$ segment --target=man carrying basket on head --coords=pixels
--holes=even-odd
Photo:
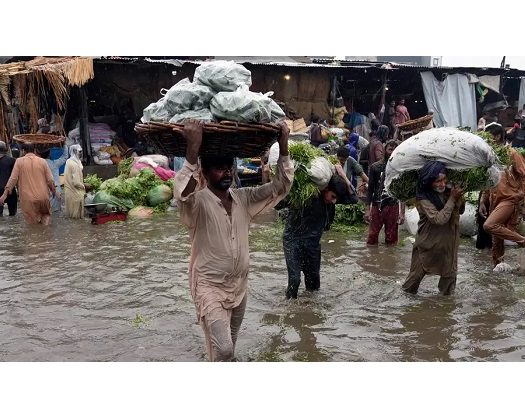
[[[280,154],[275,175],[270,182],[258,187],[230,188],[233,181],[233,157],[216,156],[201,156],[200,167],[207,183],[206,187],[198,189],[198,155],[202,143],[203,129],[202,124],[190,120],[184,127],[184,136],[187,142],[186,161],[175,177],[174,196],[178,202],[181,220],[189,229],[192,248],[189,269],[190,290],[196,307],[197,316],[205,335],[209,361],[233,361],[236,340],[244,315],[246,305],[249,264],[248,233],[251,220],[264,210],[273,207],[286,196],[292,185],[294,169],[288,155],[288,144],[289,128],[282,121],[279,142]]]
[[[6,199],[11,193],[14,187],[18,184],[21,211],[25,219],[28,224],[34,224],[41,223],[45,225],[49,224],[51,220],[51,208],[49,198],[49,190],[55,197],[55,185],[51,171],[45,160],[34,154],[34,145],[30,143],[24,143],[22,148],[25,153],[23,157],[17,159],[13,168],[12,173],[5,187],[5,191],[0,198],[0,206],[4,203]]]

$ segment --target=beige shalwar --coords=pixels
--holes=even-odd
[[[83,174],[81,166],[72,159],[68,159],[65,166],[64,175],[65,208],[64,213],[66,217],[77,219],[83,218],[84,214],[84,205],[85,187],[83,181]]]
[[[49,200],[49,192],[54,186],[54,182],[52,174],[46,161],[32,153],[28,153],[23,157],[21,157],[16,160],[12,173],[4,189],[10,193],[14,186],[18,185],[20,204],[21,211],[27,223],[32,224],[49,221],[51,213],[51,208]]]
[[[191,165],[186,161],[175,177],[174,197],[178,200],[181,222],[189,228],[190,239],[192,248],[189,269],[189,285],[196,308],[198,318],[205,331],[208,347],[210,346],[210,328],[206,329],[206,324],[210,324],[215,316],[218,320],[224,316],[216,314],[222,310],[234,310],[246,301],[249,264],[248,234],[250,224],[253,218],[264,210],[275,206],[290,190],[293,180],[293,165],[288,157],[279,156],[276,174],[270,183],[256,187],[247,187],[229,190],[232,198],[231,218],[219,199],[207,186],[184,197],[182,195],[192,176],[197,178],[197,165]],[[208,353],[210,360],[215,357]]]

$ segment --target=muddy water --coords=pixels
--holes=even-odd
[[[395,248],[366,248],[363,233],[326,233],[321,241],[323,249],[321,290],[313,294],[301,290],[298,301],[287,302],[284,298],[286,272],[279,231],[270,215],[257,222],[253,227],[249,302],[236,351],[239,361],[518,361],[525,359],[525,277],[518,273],[492,274],[489,253],[476,250],[471,239],[465,239],[460,248],[460,272],[455,296],[443,297],[437,296],[437,277],[424,279],[418,296],[405,295],[399,288],[407,273],[412,248],[409,241]],[[152,219],[94,226],[87,221],[74,221],[58,218],[48,227],[26,227],[21,216],[0,218],[0,361],[205,361],[204,341],[188,291],[186,274],[189,252],[186,230],[180,226],[176,212]],[[518,264],[519,249],[508,248],[509,264]]]

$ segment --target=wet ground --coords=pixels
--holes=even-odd
[[[418,296],[407,295],[399,289],[408,271],[412,246],[408,239],[397,247],[366,248],[364,232],[345,233],[327,232],[322,239],[321,291],[311,294],[301,289],[298,301],[285,301],[284,294],[287,279],[278,223],[269,214],[255,223],[251,237],[251,267],[249,301],[236,352],[239,361],[518,361],[525,359],[525,277],[520,272],[492,274],[489,253],[475,249],[472,239],[463,239],[459,254],[459,276],[455,295],[441,298],[437,293],[437,276],[424,279]],[[179,224],[177,212],[172,212],[152,219],[94,226],[88,220],[78,221],[55,218],[51,227],[26,226],[21,216],[0,218],[0,361],[205,361],[203,334],[196,321],[187,283],[189,248],[186,230]],[[517,265],[520,258],[519,249],[508,247],[507,263]]]

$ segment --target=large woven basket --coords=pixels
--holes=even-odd
[[[428,115],[412,120],[410,120],[402,124],[399,124],[398,127],[401,131],[410,131],[421,130],[425,128],[429,124],[433,117],[433,115]]]
[[[281,130],[279,125],[267,123],[243,123],[231,121],[223,121],[219,123],[208,122],[203,125],[203,141],[199,155],[214,155],[244,157],[256,157],[262,155],[279,137]],[[183,135],[184,124],[155,122],[137,123],[135,127],[136,133],[165,154],[176,156],[186,156],[186,141]]]
[[[28,143],[33,144],[36,146],[42,146],[46,147],[47,146],[52,147],[59,144],[64,142],[65,138],[61,136],[49,134],[20,134],[18,135],[14,135],[13,138],[16,142],[23,143]]]

